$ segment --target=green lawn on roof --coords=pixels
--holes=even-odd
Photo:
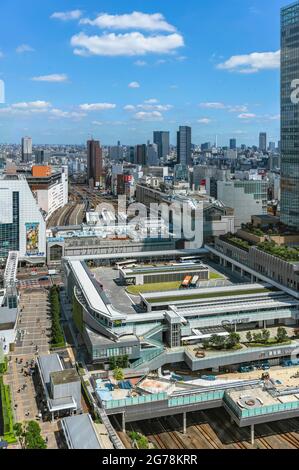
[[[126,291],[130,294],[135,295],[142,293],[156,292],[160,292],[179,289],[181,282],[179,281],[173,281],[175,282],[154,283],[139,285],[135,286],[135,285],[126,287]]]
[[[244,290],[234,291],[226,291],[214,293],[213,292],[201,294],[192,294],[192,290],[186,290],[186,295],[178,296],[168,296],[151,299],[146,299],[150,303],[160,303],[165,302],[165,304],[170,303],[174,301],[181,301],[201,299],[209,298],[224,297],[253,294],[266,293],[271,291],[270,289],[262,288],[256,288],[258,289],[247,290],[249,289]]]

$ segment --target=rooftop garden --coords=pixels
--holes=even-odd
[[[286,261],[293,262],[299,262],[299,249],[297,248],[293,248],[286,246],[279,246],[277,245],[273,242],[266,241],[264,242],[259,244],[258,247],[260,250],[277,257]]]
[[[247,347],[269,347],[277,345],[287,345],[291,344],[291,340],[288,336],[286,329],[282,327],[278,327],[276,337],[271,337],[270,331],[266,329],[262,330],[262,332],[254,333],[253,334],[249,331],[246,335],[247,343],[246,342]]]
[[[230,233],[229,234],[223,235],[219,237],[221,240],[246,251],[248,252],[250,247],[253,245],[249,243],[249,242]]]
[[[282,235],[280,236],[293,235],[299,235],[299,233],[292,230],[287,226],[280,222],[276,223],[278,224],[269,224],[268,226],[264,227],[255,227],[252,223],[242,224],[242,230],[244,230],[257,236],[261,237],[267,235],[273,236],[277,236]]]
[[[180,301],[202,299],[211,298],[224,297],[241,295],[245,295],[265,293],[275,290],[273,289],[257,288],[255,289],[246,289],[234,291],[213,292],[201,294],[192,294],[191,292],[181,296],[168,296],[150,299],[146,299],[150,303],[159,303],[163,302],[167,303],[175,301]]]

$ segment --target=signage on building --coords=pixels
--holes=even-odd
[[[26,232],[26,251],[27,255],[32,255],[36,256],[39,252],[39,223],[27,223],[25,224]]]

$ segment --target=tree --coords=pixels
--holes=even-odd
[[[278,343],[282,343],[288,340],[288,335],[286,329],[282,327],[279,327],[277,330],[277,332],[276,339]]]
[[[231,333],[230,333],[226,341],[226,344],[228,348],[233,348],[237,346],[239,344],[240,340],[240,335],[234,332],[233,332]]]
[[[223,337],[220,336],[216,334],[213,334],[210,339],[210,343],[212,347],[219,350],[223,349],[224,345],[224,341]]]
[[[25,441],[25,447],[28,449],[46,449],[47,447],[46,442],[41,435],[41,429],[39,424],[35,421],[29,421],[25,426],[25,435],[24,433]]]
[[[257,343],[259,343],[263,341],[262,334],[260,333],[254,333],[253,336],[254,341]]]
[[[268,342],[270,338],[270,334],[269,330],[265,329],[262,332],[262,338],[265,343],[267,343]]]
[[[120,381],[124,380],[124,374],[122,369],[120,368],[115,368],[113,372],[113,376],[115,380]]]
[[[249,343],[251,343],[253,338],[252,339],[252,334],[249,330],[246,335],[246,338]]]

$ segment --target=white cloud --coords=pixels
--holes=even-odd
[[[238,118],[241,119],[252,119],[256,117],[256,114],[250,113],[243,113],[239,114]]]
[[[130,112],[145,111],[149,112],[150,111],[156,111],[160,112],[172,110],[173,106],[169,104],[163,105],[158,103],[158,100],[154,99],[149,99],[151,100],[146,100],[144,103],[136,105],[128,105],[124,106],[123,110]]]
[[[164,17],[161,13],[149,14],[144,13],[135,11],[130,14],[116,15],[111,15],[103,13],[98,16],[93,21],[87,18],[80,21],[81,24],[87,24],[98,27],[104,29],[113,29],[122,30],[135,29],[151,31],[159,31],[172,32],[176,31],[176,28],[167,22]]]
[[[146,61],[140,60],[136,60],[138,61],[134,62],[134,65],[141,67],[147,66],[148,65]]]
[[[218,69],[233,71],[245,74],[256,73],[261,70],[265,70],[278,69],[280,66],[280,50],[273,52],[255,52],[250,54],[244,55],[236,55],[231,57],[226,61],[217,65]]]
[[[32,78],[33,81],[45,82],[49,82],[56,83],[65,82],[68,80],[68,76],[65,74],[50,74],[52,75],[37,76]]]
[[[104,124],[102,122],[98,121],[92,121],[92,124],[97,126],[101,126]]]
[[[57,118],[68,118],[78,120],[86,116],[86,114],[85,113],[64,111],[60,109],[54,108],[50,110],[50,112],[51,116]]]
[[[91,36],[86,35],[86,34],[82,32],[71,37],[71,44],[74,48],[74,54],[82,56],[98,55],[101,56],[130,56],[143,55],[151,53],[166,54],[174,52],[177,49],[184,46],[184,40],[182,36],[176,33],[167,35],[145,36],[139,32],[135,32],[123,34],[115,34],[115,33]]]
[[[21,109],[46,109],[50,107],[52,103],[48,102],[39,100],[36,101],[28,102],[22,102],[16,103],[11,105],[12,108]]]
[[[131,81],[128,85],[129,88],[133,89],[140,88],[140,84],[138,82],[134,81],[132,83]]]
[[[44,113],[48,111],[51,107],[51,103],[44,101],[43,101],[37,100],[39,101],[25,102],[21,102],[12,104],[3,108],[0,108],[0,114],[17,115],[27,115],[39,113]]]
[[[152,99],[145,100],[144,103],[147,104],[156,104],[160,101],[159,100],[155,98],[150,98]]]
[[[0,49],[0,59],[3,58],[4,58],[4,54]]]
[[[203,103],[200,103],[200,105],[198,105],[202,108],[209,109],[225,109],[226,107],[223,103],[219,102],[207,102]]]
[[[223,110],[225,110],[229,112],[242,113],[249,111],[247,105],[232,105],[228,104],[228,105],[221,102],[203,102],[205,103],[200,103],[199,107],[206,109]]]
[[[75,20],[79,19],[82,15],[82,11],[77,9],[77,10],[68,11],[64,12],[56,12],[52,14],[50,18],[54,19],[58,19],[64,21]]]
[[[83,104],[79,106],[82,111],[99,111],[115,109],[116,108],[116,104],[108,103],[93,103],[91,104]]]
[[[16,48],[16,52],[19,54],[21,54],[25,52],[33,52],[36,50],[29,45],[27,44],[22,44]]]
[[[200,118],[202,119],[198,119],[197,122],[201,124],[205,124],[206,125],[211,123],[212,121],[211,119],[207,118]]]
[[[147,121],[161,121],[163,120],[163,116],[161,112],[156,111],[148,112],[140,111],[134,115],[134,117],[136,120]]]

